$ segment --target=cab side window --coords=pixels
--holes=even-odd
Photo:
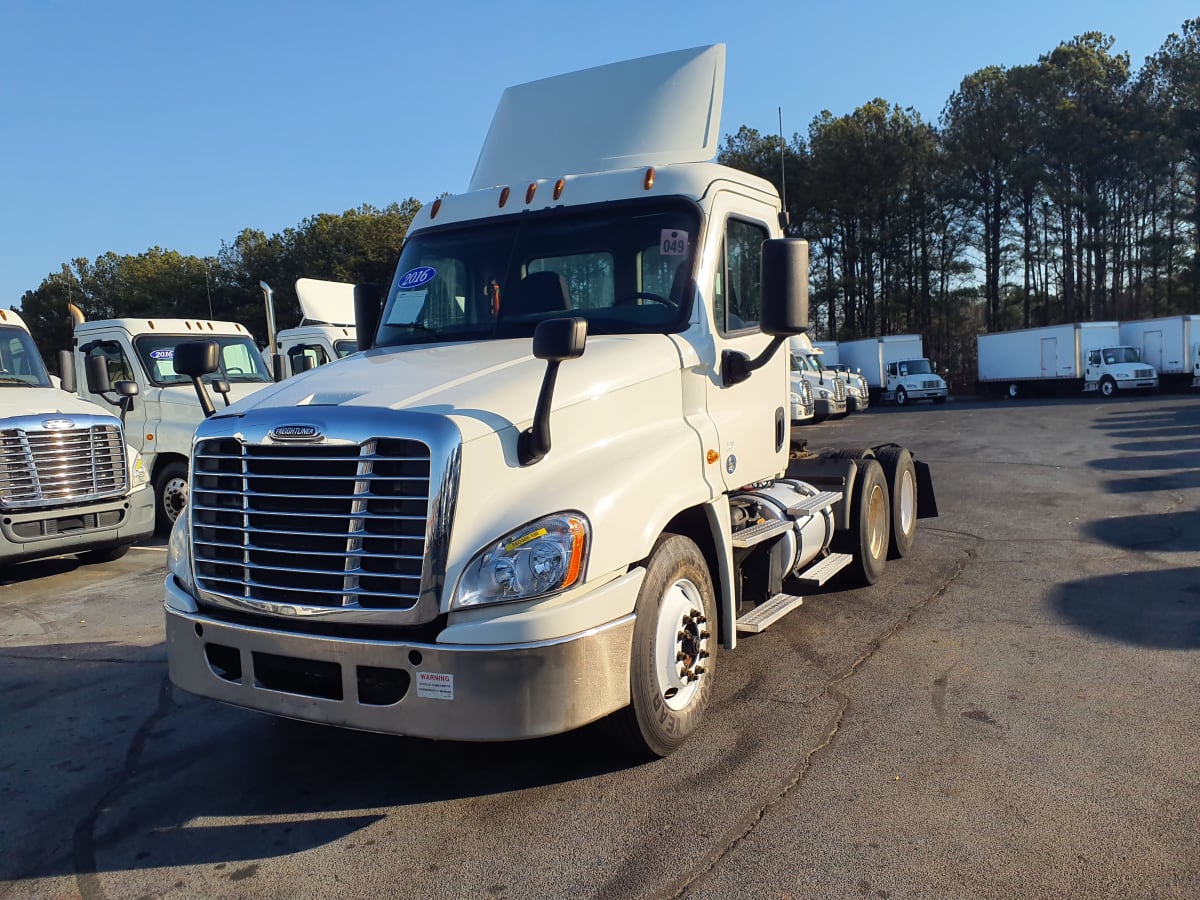
[[[724,333],[739,332],[757,329],[761,316],[762,303],[761,270],[762,243],[769,237],[764,226],[736,219],[731,219],[727,222],[722,251],[722,259],[714,278],[713,297],[718,330]]]
[[[98,341],[92,348],[89,355],[105,357],[110,384],[114,385],[120,380],[136,380],[132,368],[126,355],[119,341]]]

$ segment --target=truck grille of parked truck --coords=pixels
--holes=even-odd
[[[91,424],[81,420],[92,418],[75,416],[71,419],[34,416],[24,420],[14,420],[14,426],[0,430],[0,508],[17,509],[51,505],[55,503],[76,503],[121,496],[128,491],[128,474],[124,442],[118,425]]]

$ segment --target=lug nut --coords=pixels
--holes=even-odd
[[[701,640],[708,639],[710,636],[709,632],[705,631],[700,631],[699,637]]]
[[[700,666],[695,666],[694,672],[697,677],[705,673],[704,667]]]

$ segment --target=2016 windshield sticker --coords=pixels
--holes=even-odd
[[[424,672],[417,672],[417,691],[418,697],[440,700],[454,700],[454,675],[446,673]]]
[[[518,538],[505,546],[505,551],[510,552],[538,538],[545,536],[548,533],[546,528],[539,528]]]
[[[684,256],[688,253],[689,236],[687,232],[673,229],[662,229],[660,237],[660,255],[665,256]]]
[[[396,286],[400,290],[413,290],[426,284],[437,276],[437,271],[433,267],[421,266],[412,269],[400,276]]]
[[[150,351],[149,357],[154,360],[172,360],[174,355],[174,348],[163,348]]]

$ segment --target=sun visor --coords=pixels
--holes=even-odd
[[[725,44],[719,44],[645,57],[574,72],[507,88],[501,97],[470,182],[470,191],[522,181],[651,165],[712,161],[718,152],[725,65]]]
[[[354,284],[305,278],[301,278],[296,281],[295,287],[304,322],[344,326],[354,325]]]

